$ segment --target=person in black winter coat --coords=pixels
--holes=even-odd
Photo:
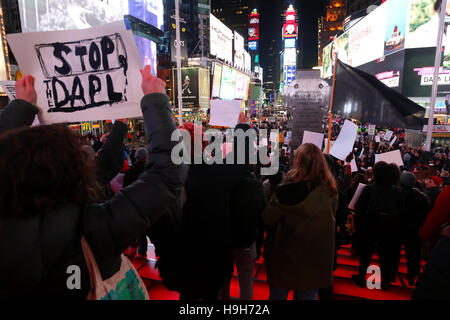
[[[439,241],[433,249],[422,274],[418,278],[415,289],[412,296],[412,300],[443,300],[450,301],[450,226],[446,225],[442,229],[441,235]]]
[[[249,162],[249,158],[247,158],[244,164],[235,164],[242,167],[242,175],[239,181],[231,193],[231,219],[232,241],[231,245],[233,250],[232,253],[233,259],[236,265],[239,278],[240,296],[240,300],[252,300],[253,296],[253,283],[254,267],[257,259],[260,255],[261,248],[264,236],[264,230],[261,217],[263,211],[266,206],[266,200],[262,183],[252,171],[252,167]],[[230,299],[230,288],[231,276],[221,293],[221,299],[227,300]],[[252,128],[247,124],[241,123],[236,126],[235,131],[241,129],[245,132]],[[250,150],[248,140],[245,144],[245,152],[247,155]],[[235,141],[234,149],[237,153],[237,145]]]
[[[378,162],[374,167],[374,172],[375,184],[366,186],[363,190],[355,206],[355,235],[357,234],[359,252],[360,256],[358,275],[351,276],[353,280],[359,287],[365,287],[365,281],[367,269],[369,267],[376,244],[377,250],[380,259],[381,275],[381,288],[387,291],[395,277],[397,264],[396,263],[397,251],[400,244],[400,217],[405,213],[405,206],[402,191],[396,186],[400,173],[398,167],[382,162]]]
[[[416,183],[416,178],[413,173],[406,171],[402,173],[400,180],[400,185],[405,201],[405,211],[400,221],[401,227],[401,234],[402,242],[405,246],[408,274],[408,281],[410,286],[414,286],[415,277],[420,273],[421,249],[421,239],[419,235],[419,229],[424,223],[430,209],[428,199],[424,194],[414,187]],[[399,248],[397,263],[399,265],[401,248]]]
[[[0,273],[4,275],[0,291],[0,298],[11,297],[23,299],[55,299],[70,298],[85,299],[90,289],[90,280],[81,247],[81,236],[85,237],[93,252],[103,279],[108,279],[119,270],[121,263],[121,254],[130,244],[141,236],[162,217],[171,214],[176,200],[176,190],[184,184],[185,166],[173,164],[170,157],[174,144],[169,137],[177,128],[172,116],[164,82],[150,75],[150,67],[146,67],[143,76],[142,87],[145,95],[141,102],[151,158],[147,164],[144,172],[134,184],[122,190],[112,199],[104,203],[96,203],[96,192],[98,185],[94,168],[86,159],[78,139],[63,125],[42,126],[27,128],[32,122],[38,110],[35,106],[36,98],[32,76],[27,76],[16,83],[17,100],[12,101],[0,115],[0,147],[8,152],[0,153],[0,227]],[[68,279],[67,268],[73,265],[79,266],[81,271],[81,290],[69,290],[66,283]]]

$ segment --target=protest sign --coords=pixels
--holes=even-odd
[[[380,141],[380,136],[376,135],[378,136],[375,136],[375,141],[376,143],[380,143],[381,139]]]
[[[0,85],[4,90],[8,96],[9,99],[12,100],[16,99],[15,88],[15,81],[0,81]]]
[[[389,130],[388,129],[384,137],[385,142],[386,141],[390,141],[392,136],[393,132]]]
[[[372,136],[376,135],[375,134],[375,130],[376,126],[371,124],[369,124],[368,130],[368,134]]]
[[[421,132],[419,131],[405,129],[405,141],[408,146],[413,148],[417,148],[421,146],[422,144],[423,136]]]
[[[393,151],[381,154],[375,154],[375,163],[382,161],[383,161],[389,164],[393,163],[398,165],[399,166],[404,166],[404,163],[401,155],[400,150],[395,150]]]
[[[238,123],[239,115],[241,111],[240,101],[234,100],[211,100],[210,116],[210,120],[209,125],[214,126],[231,127],[235,127]]]
[[[325,134],[308,131],[305,130],[303,134],[303,139],[302,144],[309,143],[311,143],[315,145],[320,149],[322,149],[322,146],[324,138],[324,135]]]
[[[390,144],[390,146],[393,146],[397,139],[397,135],[396,137],[395,135]]]
[[[344,161],[351,151],[352,152],[358,129],[358,125],[357,125],[350,121],[346,120],[339,135],[332,148],[329,154],[340,160]]]
[[[357,202],[363,190],[366,186],[365,184],[359,183],[359,184],[355,193],[348,207],[349,209],[354,210]]]
[[[37,105],[44,111],[40,115],[40,122],[46,124],[54,123],[128,118],[143,116],[140,107],[140,101],[143,95],[141,87],[141,75],[139,71],[142,67],[141,59],[132,32],[127,30],[123,21],[81,30],[74,30],[11,34],[6,36],[23,74],[32,74],[35,78],[35,87],[38,94]]]
[[[351,164],[350,162],[351,166],[351,172],[357,172],[359,171],[358,168],[357,164],[355,160],[356,159],[352,159]]]

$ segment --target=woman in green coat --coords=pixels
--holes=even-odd
[[[336,182],[329,169],[323,153],[314,144],[303,144],[295,152],[295,164],[286,176],[286,182],[277,188],[268,206],[263,213],[263,222],[271,228],[265,248],[265,260],[271,300],[286,300],[290,289],[294,289],[294,299],[305,300],[317,300],[318,289],[332,286],[335,237],[335,216],[338,202]]]

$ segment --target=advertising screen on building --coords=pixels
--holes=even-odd
[[[8,77],[8,73],[5,59],[4,50],[4,43],[6,43],[3,38],[3,33],[0,37],[1,42],[0,45],[0,81],[5,81],[9,80]],[[3,87],[1,85],[0,87],[0,93],[5,93],[5,91]],[[0,25],[0,27],[4,27],[2,26]]]
[[[354,67],[360,66],[405,49],[410,48],[435,47],[437,37],[439,17],[434,8],[435,0],[388,0],[355,24],[346,32],[323,49],[323,77],[330,77],[333,72],[334,58],[337,54],[340,60]],[[450,45],[446,45],[448,37],[444,37],[444,43],[450,63]]]
[[[260,16],[256,9],[255,8],[251,14],[250,13],[249,20],[248,39],[250,41],[259,40],[259,28]]]
[[[284,79],[285,85],[290,85],[293,80],[295,80],[296,66],[285,66],[284,71]]]
[[[237,75],[236,82],[235,95],[235,99],[240,100],[246,100],[248,97],[248,89],[250,78],[246,75],[238,72]]]
[[[234,30],[234,66],[240,68],[244,68],[245,62],[244,51],[245,53],[244,45],[245,41],[243,37],[238,33]]]
[[[297,38],[297,32],[298,34],[297,28],[297,24],[295,23],[291,24],[284,24],[283,29],[283,38]]]
[[[181,68],[182,88],[183,108],[187,108],[191,106],[194,107],[199,107],[199,68]],[[178,97],[177,78],[177,73],[176,69],[173,69],[174,88],[173,88],[175,97]],[[178,105],[178,99],[175,99],[175,100]]]
[[[220,94],[220,98],[226,100],[234,100],[235,98],[235,91],[236,83],[237,71],[234,69],[230,68],[226,66],[223,66],[221,84]]]
[[[251,55],[246,51],[244,51],[244,69],[250,72],[251,70]]]
[[[248,45],[249,50],[255,51],[258,50],[258,42],[256,41],[250,41],[249,40]]]
[[[211,13],[210,18],[210,51],[211,55],[215,56],[220,59],[224,60],[227,62],[232,63],[233,59],[233,32],[214,16]]]
[[[297,50],[294,48],[286,48],[284,52],[284,66],[296,66],[297,58]]]
[[[212,96],[213,98],[217,98],[220,97],[220,93],[222,74],[222,66],[216,63],[214,66],[213,83],[212,92]]]
[[[295,48],[296,46],[296,39],[285,39],[284,42],[284,47],[287,48]]]
[[[209,69],[199,68],[199,108],[205,109],[210,107],[210,80]]]
[[[123,20],[125,15],[129,14],[151,25],[163,30],[164,20],[164,13],[163,0],[55,0],[37,0],[33,1],[23,0],[18,1],[20,12],[22,32],[53,31],[61,30],[82,29],[92,27],[117,21]],[[156,44],[146,38],[135,36],[136,43],[143,62],[152,66],[152,71],[156,74],[157,67],[156,50]]]

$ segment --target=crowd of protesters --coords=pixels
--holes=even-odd
[[[16,82],[16,100],[12,101],[0,115],[0,148],[7,151],[0,154],[0,261],[0,272],[6,276],[0,288],[0,297],[25,298],[85,298],[92,288],[92,280],[81,243],[83,237],[91,248],[104,282],[121,270],[125,249],[138,243],[138,255],[146,256],[148,236],[154,245],[159,273],[166,287],[180,293],[180,299],[188,301],[230,299],[230,283],[235,263],[238,273],[241,299],[253,299],[253,272],[255,263],[263,253],[270,290],[269,299],[286,300],[290,289],[294,291],[294,299],[332,299],[333,272],[337,267],[337,251],[341,245],[351,245],[359,260],[359,272],[352,278],[357,286],[365,287],[366,273],[375,252],[379,255],[383,291],[389,289],[397,274],[402,247],[406,252],[409,283],[416,286],[413,297],[419,299],[450,298],[450,230],[449,148],[435,148],[430,152],[408,146],[403,129],[392,129],[396,138],[393,144],[373,141],[362,123],[353,150],[343,162],[327,155],[315,145],[306,143],[291,151],[288,135],[289,121],[282,120],[253,122],[241,115],[235,130],[264,129],[281,129],[280,170],[273,176],[261,176],[260,165],[246,161],[242,164],[207,164],[175,165],[171,159],[171,152],[176,143],[170,137],[177,128],[166,94],[164,82],[152,76],[148,67],[142,71],[143,98],[141,104],[144,120],[147,146],[137,148],[129,143],[126,125],[117,120],[103,137],[79,137],[62,125],[45,125],[29,128],[39,110],[36,106],[36,96],[32,75]],[[80,290],[68,290],[67,285],[67,268],[72,265],[80,266],[82,276]],[[401,149],[404,166],[375,161],[375,154]],[[361,182],[365,185],[353,210],[348,208]],[[337,118],[333,126],[332,141],[338,135],[344,119]],[[185,123],[183,127],[194,136],[195,123]],[[350,162],[356,160],[358,171],[352,172]],[[421,259],[427,259],[427,264],[421,273]],[[203,150],[191,149],[191,157]],[[130,296],[143,298],[138,290]]]

